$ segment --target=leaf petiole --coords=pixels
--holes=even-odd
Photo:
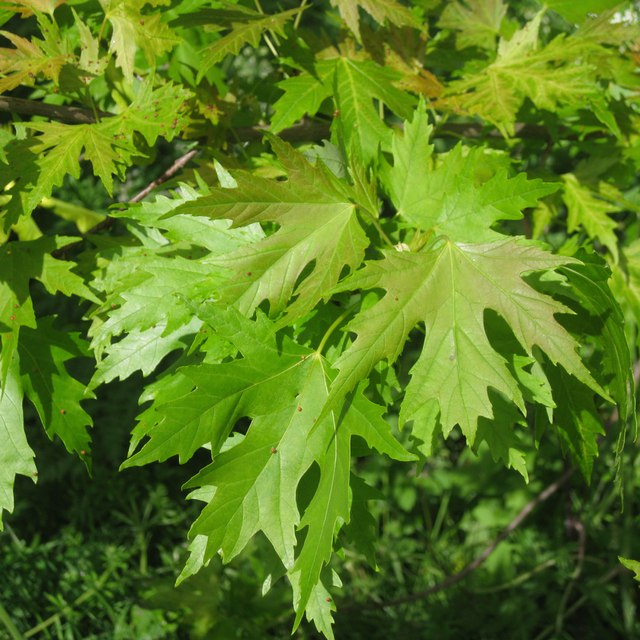
[[[356,304],[352,304],[339,315],[329,327],[323,336],[316,351],[317,355],[321,355],[324,348],[328,340],[337,327],[343,322],[346,317],[353,312],[357,305]]]
[[[371,221],[380,235],[384,242],[389,245],[390,248],[396,248],[393,242],[386,233],[375,216],[370,213],[367,209],[361,209]]]

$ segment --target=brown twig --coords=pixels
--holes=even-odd
[[[345,607],[341,607],[341,611],[369,608],[392,607],[421,600],[431,595],[444,590],[463,580],[468,575],[480,567],[495,550],[499,544],[507,538],[527,517],[536,507],[547,500],[567,482],[573,473],[573,468],[568,468],[556,481],[552,483],[528,503],[524,507],[516,516],[482,552],[472,561],[459,571],[427,589],[405,596],[396,599],[364,605]]]
[[[156,188],[171,178],[180,170],[185,167],[188,162],[198,154],[198,148],[189,151],[177,159],[167,170],[138,193],[130,199],[130,203],[140,202]]]
[[[565,617],[565,611],[572,592],[576,584],[582,573],[586,551],[586,530],[584,525],[580,519],[574,515],[570,515],[566,521],[566,529],[575,531],[578,537],[578,550],[575,569],[568,584],[565,589],[560,601],[556,617],[556,622],[555,631],[558,637],[560,637]]]
[[[30,116],[42,116],[54,120],[72,124],[89,124],[95,122],[94,113],[89,109],[73,106],[61,106],[44,103],[40,101],[17,98],[6,96],[0,96],[0,112],[7,112]],[[290,142],[322,140],[329,137],[331,122],[304,118],[295,124],[278,133],[281,138]],[[437,135],[476,138],[485,134],[485,125],[479,122],[461,123],[447,122],[437,131]],[[264,132],[269,129],[268,125],[257,125],[249,127],[243,127],[229,132],[228,138],[229,142],[246,142],[260,139]],[[549,133],[545,127],[531,124],[515,123],[514,130],[517,138],[549,138]],[[492,137],[503,137],[497,129],[492,129],[486,134]],[[108,117],[115,114],[100,111],[100,117]]]
[[[0,96],[0,111],[30,116],[41,116],[49,118],[49,119],[71,124],[90,124],[95,122],[94,114],[91,110],[79,107],[54,105],[45,103],[35,100],[30,100],[7,96]],[[99,112],[99,116],[109,116],[110,114]]]

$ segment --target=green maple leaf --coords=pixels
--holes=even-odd
[[[340,398],[371,370],[382,357],[392,361],[397,358],[410,331],[419,322],[424,322],[426,335],[421,355],[413,368],[400,415],[402,422],[432,417],[436,406],[445,436],[458,423],[470,443],[475,439],[477,422],[480,417],[493,418],[494,412],[488,391],[491,387],[524,411],[522,393],[516,380],[507,368],[504,357],[496,351],[488,339],[484,325],[484,313],[488,308],[498,313],[508,324],[522,348],[532,357],[534,347],[541,349],[552,362],[561,364],[569,373],[604,397],[608,396],[587,370],[576,352],[578,344],[555,319],[554,314],[570,312],[565,306],[531,287],[521,276],[527,272],[557,268],[573,261],[569,258],[556,257],[533,246],[509,239],[487,244],[458,244],[440,238],[430,249],[420,253],[388,253],[383,261],[370,262],[339,288],[385,289],[386,294],[380,302],[358,315],[347,328],[358,335],[353,344],[334,363],[339,370],[331,391],[332,398]]]
[[[320,580],[313,589],[305,610],[306,617],[309,622],[313,622],[317,630],[329,640],[334,640],[334,636],[332,626],[334,622],[332,613],[336,611],[336,606],[334,601],[329,592]],[[290,582],[293,576],[289,576]]]
[[[323,101],[333,95],[333,80],[335,68],[335,61],[319,61],[314,65],[313,72],[304,71],[298,75],[292,76],[276,84],[284,93],[273,105],[273,113],[270,130],[275,134],[293,124],[306,115],[315,115],[319,109]]]
[[[186,347],[190,336],[197,333],[201,324],[193,316],[191,308],[181,296],[188,296],[197,302],[205,299],[226,280],[220,269],[204,260],[191,260],[177,255],[153,256],[148,248],[127,251],[120,259],[110,263],[102,279],[94,283],[107,293],[105,302],[95,311],[89,334],[98,363],[91,383],[92,387],[117,378],[124,379],[139,370],[148,376],[169,352]]]
[[[0,356],[2,369],[7,371],[4,381],[0,386],[0,530],[3,530],[2,517],[3,511],[12,512],[14,504],[13,489],[15,478],[18,474],[28,476],[35,480],[37,474],[34,459],[35,455],[29,446],[24,431],[23,408],[23,394],[20,382],[18,358],[9,356],[3,350]],[[12,360],[9,364],[3,361],[8,357]]]
[[[538,179],[528,180],[523,173],[509,179],[506,169],[499,169],[488,181],[478,185],[477,173],[480,166],[485,162],[482,149],[466,149],[459,144],[435,166],[432,158],[433,146],[428,143],[432,130],[425,112],[419,107],[411,122],[406,122],[404,133],[395,133],[392,145],[394,163],[386,177],[392,199],[398,210],[399,215],[419,229],[445,235],[457,241],[468,242],[483,242],[497,239],[501,235],[490,228],[499,220],[520,219],[524,208],[534,206],[539,199],[557,190],[558,185],[545,183]]]
[[[36,327],[35,315],[29,287],[32,280],[39,280],[50,294],[59,292],[67,296],[75,295],[93,302],[99,302],[92,291],[84,284],[84,280],[71,269],[76,265],[70,261],[57,260],[50,253],[70,243],[74,238],[48,236],[28,241],[10,241],[0,247],[0,335],[2,339],[3,366],[8,366],[11,361],[11,355],[17,350],[20,327],[24,326],[32,328]],[[7,369],[0,369],[0,379],[6,380]]]
[[[177,454],[181,462],[189,459],[198,448],[208,443],[212,443],[212,453],[216,454],[237,420],[247,411],[267,414],[277,411],[295,397],[299,368],[309,351],[287,341],[282,350],[278,349],[271,324],[259,315],[257,322],[248,322],[231,309],[228,314],[218,314],[215,328],[217,333],[228,339],[245,357],[227,364],[207,364],[184,367],[168,380],[156,396],[154,404],[141,415],[134,434],[134,447],[145,437],[149,438],[138,451],[124,463],[124,467],[162,460]],[[281,389],[288,389],[288,394],[283,394]]]
[[[216,266],[204,261],[192,260],[178,255],[154,256],[147,247],[129,250],[125,258],[110,263],[102,281],[95,284],[108,293],[104,303],[95,313],[97,319],[88,334],[93,338],[92,347],[99,357],[112,338],[126,332],[146,330],[162,323],[166,325],[164,331],[165,335],[181,328],[191,320],[192,311],[177,294],[198,300],[206,299],[225,279],[224,273]]]
[[[182,214],[162,216],[197,198],[195,190],[185,187],[179,197],[170,198],[160,197],[153,201],[130,207],[114,216],[137,221],[155,233],[153,237],[159,246],[154,249],[143,247],[121,249],[115,257],[108,250],[104,257],[109,259],[102,273],[94,282],[94,286],[105,294],[104,303],[93,312],[93,323],[89,332],[98,363],[91,385],[95,386],[116,378],[125,379],[138,369],[148,376],[168,353],[177,349],[184,349],[189,341],[189,336],[197,333],[200,327],[190,305],[205,300],[227,280],[226,271],[216,264],[216,257],[261,239],[263,235],[260,229],[252,226],[241,229],[229,229],[229,222]]]
[[[87,355],[88,349],[82,344],[78,335],[56,330],[53,326],[53,318],[39,318],[36,329],[26,328],[21,332],[19,350],[24,391],[35,407],[47,434],[52,440],[55,435],[60,438],[68,451],[78,453],[89,468],[91,459],[86,455],[90,448],[90,438],[86,428],[92,426],[92,419],[81,405],[81,401],[95,397],[91,392],[87,393],[84,385],[66,372],[65,362],[71,359]]]
[[[496,37],[500,34],[502,23],[507,14],[507,5],[500,0],[468,0],[464,3],[457,1],[447,4],[439,20],[439,26],[446,29],[453,29],[457,31],[456,38],[457,43],[460,48],[472,46],[477,46],[493,51],[496,43]]]
[[[258,242],[265,236],[258,224],[239,228],[230,228],[230,222],[225,220],[216,220],[209,217],[190,214],[171,213],[185,203],[195,201],[201,194],[188,185],[180,184],[180,196],[175,195],[170,198],[163,196],[158,196],[152,201],[143,202],[129,207],[121,212],[113,212],[111,216],[134,220],[147,228],[159,230],[167,242],[186,248],[194,248],[201,247],[207,250],[209,256],[220,256],[234,251],[247,244]]]
[[[336,416],[329,418],[326,424],[318,426],[314,419],[321,411],[328,392],[327,364],[312,351],[306,350],[303,360],[293,361],[296,371],[296,385],[283,409],[263,414],[259,408],[244,408],[253,419],[249,431],[239,444],[215,456],[215,461],[190,481],[186,487],[216,487],[215,493],[191,529],[191,537],[206,535],[207,541],[202,562],[206,562],[219,551],[226,562],[238,554],[258,530],[263,530],[286,567],[294,567],[295,528],[310,523],[317,535],[326,536],[325,518],[313,509],[332,510],[333,491],[347,497],[349,482],[350,454],[349,439],[356,434],[362,437],[372,446],[394,458],[408,460],[413,458],[392,438],[388,426],[381,417],[382,409],[366,400],[361,391],[354,396],[339,424]],[[306,513],[301,524],[296,501],[296,491],[301,478],[315,460],[327,477],[334,476],[331,481],[320,479],[314,508]],[[317,583],[320,568],[331,555],[332,544],[325,545],[321,552],[322,564],[307,556],[316,544],[309,541],[307,552],[296,565],[303,566],[309,590]],[[220,384],[236,368],[229,365],[212,365],[216,383]],[[334,446],[339,446],[343,476],[337,478]],[[203,385],[202,369],[193,369],[192,380]],[[341,499],[341,504],[346,506],[344,521],[348,521],[348,500]],[[265,386],[260,395],[269,393],[270,386]],[[338,445],[330,444],[336,434]],[[321,531],[316,531],[317,524],[322,524]]]
[[[178,454],[182,460],[192,455],[197,447],[211,442],[214,461],[187,484],[198,488],[194,495],[208,502],[191,529],[192,553],[180,579],[193,574],[219,551],[226,562],[238,554],[258,531],[263,531],[284,563],[298,579],[297,609],[301,617],[320,578],[321,569],[330,559],[335,528],[349,519],[350,437],[361,436],[370,446],[399,460],[413,459],[393,437],[381,415],[384,408],[371,404],[359,389],[339,413],[333,413],[320,425],[316,420],[326,400],[329,386],[329,366],[318,354],[285,339],[279,347],[275,340],[275,327],[261,315],[252,323],[232,309],[224,311],[210,305],[199,308],[199,313],[218,333],[242,351],[243,358],[220,364],[191,366],[179,370],[180,379],[165,387],[152,407],[140,417],[144,428],[134,436],[137,444],[144,435],[151,439],[123,465],[140,464]],[[315,461],[321,468],[321,477],[311,502],[302,519],[297,509],[296,490],[301,478]],[[251,418],[251,426],[240,442],[220,452],[221,445],[241,417]],[[303,548],[295,557],[296,529],[309,527]]]
[[[611,253],[616,262],[618,259],[618,240],[614,232],[618,224],[607,215],[618,211],[619,207],[601,199],[595,197],[590,189],[580,183],[574,174],[563,174],[562,179],[564,184],[563,199],[567,208],[567,230],[571,233],[582,227],[591,239],[600,241]]]
[[[379,147],[388,148],[391,138],[391,130],[380,117],[380,112],[374,105],[374,99],[381,102],[401,118],[409,118],[415,101],[406,93],[393,85],[402,78],[400,73],[388,67],[383,67],[371,61],[358,61],[342,57],[335,62],[335,99],[339,114],[334,123],[338,128],[347,150],[356,149],[366,165],[377,157]]]
[[[97,298],[85,285],[83,279],[71,271],[75,264],[69,261],[58,260],[50,255],[55,249],[61,248],[76,239],[58,236],[60,237],[44,237],[29,241],[15,241],[9,242],[0,247],[0,331],[9,331],[23,325],[32,328],[36,328],[34,312],[29,290],[30,281],[34,279],[40,281],[51,294],[59,291],[68,296],[75,295],[85,299],[97,302]]]
[[[360,24],[359,7],[364,10],[377,22],[383,26],[387,21],[397,26],[409,26],[416,27],[420,26],[418,21],[414,15],[405,7],[395,0],[331,0],[331,5],[337,7],[343,19],[351,31],[360,39]]]
[[[327,299],[346,267],[353,270],[361,263],[368,240],[359,222],[356,207],[357,194],[346,184],[338,180],[321,164],[313,165],[289,145],[273,137],[271,143],[289,176],[286,182],[269,180],[245,173],[233,173],[238,188],[213,188],[210,194],[176,209],[172,214],[193,214],[218,219],[231,218],[234,227],[272,221],[279,225],[278,231],[255,244],[242,247],[219,260],[218,264],[232,271],[234,275],[221,292],[222,300],[235,303],[242,312],[250,314],[264,299],[269,302],[270,313],[275,314],[287,309],[287,318],[299,317],[310,311],[321,299]],[[294,294],[296,299],[287,306]]]
[[[115,123],[107,121],[106,124],[87,124],[71,125],[60,123],[34,123],[33,128],[42,132],[31,151],[39,156],[38,162],[40,173],[46,180],[39,183],[29,194],[29,202],[24,208],[27,212],[35,208],[44,197],[49,195],[53,187],[61,184],[66,175],[70,175],[77,179],[80,174],[79,158],[83,152],[86,159],[92,163],[94,172],[102,181],[111,196],[113,189],[113,176],[123,177],[127,159],[131,152],[130,146],[119,140]]]
[[[167,322],[163,321],[145,330],[134,329],[129,331],[126,336],[114,343],[110,344],[106,350],[107,355],[97,363],[95,373],[90,383],[90,387],[96,387],[101,384],[109,382],[117,378],[123,380],[140,370],[145,377],[154,371],[166,355],[176,350],[185,348],[190,342],[192,337],[200,331],[201,323],[195,318],[189,322],[175,330],[167,333]]]
[[[586,481],[590,481],[593,465],[593,461],[598,454],[598,439],[605,433],[601,418],[595,404],[592,390],[557,367],[547,369],[547,375],[558,401],[553,413],[553,424],[560,438],[564,449],[569,451]]]
[[[581,317],[579,327],[583,334],[583,341],[587,342],[594,338],[599,344],[602,355],[598,367],[601,378],[607,381],[608,389],[619,407],[620,425],[615,462],[617,487],[622,492],[623,466],[624,458],[623,454],[627,432],[630,426],[633,439],[637,434],[637,423],[634,411],[635,403],[635,388],[632,362],[625,331],[624,315],[617,301],[622,299],[621,295],[614,296],[609,286],[611,275],[609,268],[597,254],[581,251],[579,255],[581,262],[563,266],[561,271],[570,286],[561,287],[560,293],[576,301],[590,315]],[[561,417],[565,426],[562,436],[584,475],[589,480],[593,459],[597,454],[597,438],[600,428],[593,419],[597,417],[591,396],[580,386],[572,398],[572,408],[580,418],[576,419],[563,413],[556,414],[556,418]],[[575,385],[575,381],[568,379],[559,371],[554,373],[561,388]],[[563,425],[556,419],[555,423],[560,429]],[[546,422],[554,420],[550,413]]]
[[[320,477],[316,491],[301,520],[299,527],[307,530],[303,545],[289,574],[294,591],[294,603],[296,610],[295,630],[302,618],[303,613],[319,582],[322,569],[329,561],[333,550],[334,540],[340,528],[350,520],[349,487],[351,460],[351,436],[359,436],[372,448],[394,459],[407,461],[414,459],[392,438],[388,425],[382,418],[383,408],[366,400],[362,394],[363,386],[337,411],[324,418],[312,423],[314,434],[324,429],[329,440],[316,460],[320,468]],[[328,400],[332,374],[324,373],[323,390],[316,391],[322,398],[325,408]]]
[[[316,113],[325,99],[333,95],[337,109],[332,127],[338,130],[347,150],[356,150],[367,165],[377,157],[379,147],[388,149],[391,138],[391,130],[380,116],[380,110],[377,103],[382,103],[401,118],[409,117],[415,100],[395,85],[403,79],[402,74],[390,67],[383,67],[370,60],[357,60],[341,57],[316,63],[312,72],[306,70],[277,84],[285,93],[274,104],[274,112],[271,128],[275,133],[292,124],[305,115],[312,115]]]

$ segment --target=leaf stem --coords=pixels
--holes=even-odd
[[[105,29],[108,17],[106,11],[102,22],[100,27],[97,39],[98,43],[99,44],[102,38],[104,30]]]
[[[308,0],[302,0],[302,1],[299,8],[299,12],[296,16],[294,23],[294,30],[298,29],[302,14],[303,13],[306,6]]]
[[[88,102],[90,106],[96,123],[100,123],[100,116],[92,96],[89,91],[88,87],[85,87],[85,92]]]
[[[371,221],[380,235],[384,242],[391,248],[395,249],[395,245],[386,233],[380,224],[377,218],[370,213],[367,209],[362,209],[363,211]]]
[[[4,625],[9,634],[9,637],[13,640],[24,640],[23,636],[16,627],[8,613],[0,602],[0,620]]]
[[[277,49],[275,45],[279,45],[280,43],[276,33],[269,28],[268,33],[265,33],[263,35],[265,42],[273,55],[278,59],[279,55]],[[254,0],[254,3],[258,12],[263,15],[266,15],[261,5],[260,0]],[[273,43],[268,34],[269,33],[273,38]]]
[[[353,304],[345,309],[342,314],[339,315],[329,327],[323,336],[319,345],[315,352],[320,356],[328,340],[332,334],[335,330],[354,309],[357,304]]]

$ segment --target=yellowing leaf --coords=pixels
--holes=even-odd
[[[172,49],[180,41],[168,25],[162,22],[162,13],[144,14],[140,11],[145,4],[167,4],[164,0],[151,2],[124,0],[99,0],[105,11],[105,16],[109,21],[112,27],[112,34],[110,42],[110,51],[115,53],[117,65],[121,68],[125,78],[129,80],[133,80],[136,50],[142,49],[149,63],[153,63],[156,57]]]
[[[98,123],[73,125],[54,122],[32,122],[29,127],[43,134],[12,142],[7,146],[7,164],[0,164],[0,186],[6,187],[12,197],[6,206],[5,229],[29,214],[44,198],[49,197],[54,187],[61,185],[66,175],[79,177],[81,153],[92,164],[95,174],[100,177],[108,192],[112,192],[114,175],[121,178],[133,155],[146,155],[136,144],[134,134],[141,133],[149,146],[154,145],[160,135],[169,140],[178,135],[187,122],[182,103],[190,94],[185,90],[169,83],[154,89],[150,81],[138,86],[138,94],[132,103],[117,116],[105,118]]]
[[[68,0],[9,0],[1,4],[11,10],[18,12],[24,17],[31,15],[35,12],[53,15],[54,10],[59,6],[65,3]]]
[[[441,27],[458,31],[456,38],[459,47],[477,46],[491,50],[495,50],[496,38],[500,31],[502,23],[507,13],[507,5],[500,0],[466,0],[465,3],[458,1],[447,3],[438,23]]]
[[[360,38],[360,25],[359,8],[364,9],[379,24],[384,25],[387,21],[397,26],[410,26],[417,27],[419,24],[415,16],[405,7],[395,0],[331,0],[332,6],[337,7],[344,21],[359,40]]]
[[[0,80],[0,93],[8,92],[21,84],[34,85],[37,74],[42,74],[47,78],[57,81],[62,66],[69,60],[70,56],[61,53],[54,55],[44,50],[35,41],[30,41],[15,34],[5,31],[0,31],[0,34],[9,40],[16,48],[0,48],[0,74],[4,75]]]

